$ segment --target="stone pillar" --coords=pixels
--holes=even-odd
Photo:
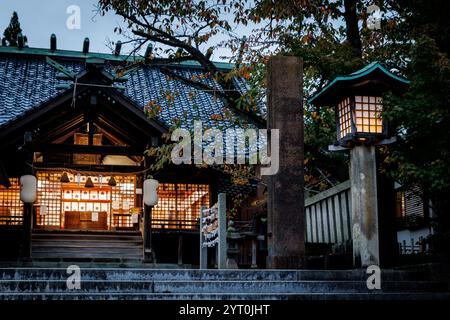
[[[350,174],[351,186],[352,222],[353,220],[352,233],[354,267],[366,267],[370,265],[379,265],[380,261],[379,250],[378,215],[376,165],[375,146],[369,146],[359,145],[351,149]]]
[[[207,251],[208,253],[207,247],[204,247],[203,244],[204,239],[202,229],[203,231],[203,220],[204,216],[203,214],[203,210],[207,209],[206,207],[202,206],[200,210],[200,219],[199,224],[200,222],[200,230],[199,234],[200,238],[199,255],[199,269],[207,269]]]
[[[279,169],[277,173],[268,177],[268,259],[267,264],[269,268],[278,269],[293,269],[302,267],[305,247],[304,183],[303,168],[304,151],[303,142],[303,120],[302,81],[303,69],[302,60],[296,57],[275,56],[270,59],[268,65],[268,129],[279,129]]]
[[[218,196],[218,237],[219,241],[217,245],[217,261],[218,269],[225,269],[227,266],[226,259],[227,261],[227,236],[226,213],[226,194],[221,192]]]

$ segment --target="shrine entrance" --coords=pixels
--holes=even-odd
[[[136,175],[131,174],[123,175],[113,175],[107,176],[94,173],[88,174],[47,171],[38,171],[37,175],[38,181],[38,194],[35,206],[35,228],[44,229],[87,230],[139,230],[139,218],[142,209],[136,202],[136,192],[140,193],[140,189],[136,187]],[[68,180],[64,183],[62,178],[63,173]]]

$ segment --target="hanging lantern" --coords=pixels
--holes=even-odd
[[[91,178],[89,176],[88,179],[87,179],[84,187],[87,188],[93,188],[94,186],[94,185]]]
[[[143,184],[143,196],[144,204],[148,206],[152,206],[156,205],[158,201],[158,197],[157,190],[159,183],[157,180],[151,179],[146,179]]]
[[[63,172],[63,173],[60,180],[61,183],[69,183],[70,181],[70,180],[67,173],[65,172]]]
[[[36,198],[37,188],[37,180],[35,176],[31,175],[25,175],[21,177],[20,178],[20,183],[21,187],[20,192],[20,199],[25,203],[31,203],[35,202]]]
[[[112,175],[108,182],[108,185],[113,187],[114,186],[118,185],[117,184],[117,183],[114,177]]]

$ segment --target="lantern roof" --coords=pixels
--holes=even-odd
[[[378,61],[374,61],[361,69],[348,75],[337,77],[311,98],[308,102],[317,106],[329,106],[339,101],[344,97],[350,94],[357,94],[362,95],[366,94],[370,95],[377,94],[379,95],[386,91],[401,92],[406,90],[409,84],[409,80],[396,75],[387,69]]]

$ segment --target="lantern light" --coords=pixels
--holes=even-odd
[[[84,186],[86,188],[93,188],[94,186],[93,182],[92,181],[91,177],[88,177]]]
[[[334,146],[330,146],[330,150],[338,150],[351,148],[356,145],[361,143],[373,145],[380,144],[387,144],[395,141],[395,137],[389,138],[386,122],[382,119],[383,103],[382,96],[387,92],[392,92],[396,94],[400,94],[406,91],[409,85],[409,81],[396,75],[385,68],[378,62],[374,62],[361,69],[349,75],[337,77],[313,97],[308,102],[318,107],[322,107],[326,106],[335,108],[337,140]]]
[[[25,203],[32,203],[36,201],[37,187],[37,180],[35,176],[31,175],[25,175],[20,178],[20,183],[21,187],[20,192],[20,199]]]
[[[157,190],[159,183],[157,180],[153,179],[146,179],[143,184],[143,198],[144,204],[148,206],[152,206],[156,205],[158,201],[158,197]]]
[[[381,96],[358,96],[345,97],[342,101],[337,104],[337,115],[336,119],[337,123],[337,139],[343,141],[355,138],[367,138],[377,136],[387,136],[386,128],[381,115],[383,108]]]

